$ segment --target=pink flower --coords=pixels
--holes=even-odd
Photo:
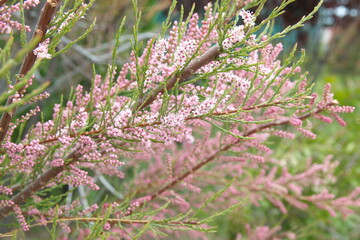
[[[24,25],[24,26],[20,23],[16,21],[12,20],[12,15],[20,11],[20,3],[18,3],[11,6],[10,7],[5,5],[0,7],[0,33],[5,33],[9,34],[13,28],[19,30],[23,29],[28,32],[32,30],[30,28],[28,25]],[[40,1],[38,0],[27,0],[23,2],[23,5],[24,9],[29,9],[30,7],[34,7],[40,3]]]
[[[40,43],[38,47],[33,50],[34,55],[38,56],[37,57],[37,59],[51,59],[52,55],[48,53],[48,48],[50,41],[50,39],[48,38],[46,39]]]
[[[253,15],[250,11],[241,10],[239,14],[242,18],[244,22],[245,27],[251,27],[255,25],[255,19]]]
[[[105,223],[103,227],[104,230],[107,231],[111,230],[111,225],[109,223]]]

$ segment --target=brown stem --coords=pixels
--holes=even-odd
[[[167,85],[160,85],[150,92],[146,94],[143,98],[140,98],[137,102],[135,106],[135,110],[141,110],[149,105],[155,100],[157,95],[161,93],[164,93],[165,89],[168,90],[172,89],[176,83],[181,83],[194,74],[198,70],[202,67],[215,60],[221,53],[220,48],[218,44],[216,44],[200,56],[192,60],[182,71],[178,76],[176,75],[165,84]],[[240,3],[236,8],[236,9],[230,17],[225,20],[224,24],[230,22],[240,9],[246,5],[244,3]]]
[[[5,4],[8,0],[0,0],[0,7]]]
[[[182,175],[176,178],[157,192],[150,196],[149,200],[142,203],[141,205],[144,205],[145,203],[153,200],[159,196],[166,191],[170,189],[176,185],[190,175],[196,171],[201,168],[208,163],[212,161],[221,153],[230,149],[234,144],[228,144],[219,150],[219,151],[212,155],[208,158],[203,161],[202,161],[193,167]],[[238,140],[235,142],[237,143],[240,141]]]
[[[11,200],[14,204],[18,205],[22,203],[27,199],[31,197],[33,193],[43,188],[53,179],[60,173],[64,171],[67,167],[77,161],[80,156],[80,155],[77,150],[73,151],[68,157],[68,159],[72,159],[69,162],[62,166],[53,168],[50,169],[41,175],[36,180],[32,182],[25,188],[11,199]],[[4,217],[10,212],[12,211],[12,207],[5,207],[0,209],[0,219]]]
[[[112,223],[132,224],[140,224],[157,223],[161,223],[171,225],[186,225],[184,224],[191,225],[198,225],[199,223],[195,221],[169,221],[167,222],[163,220],[132,220],[116,219],[110,218],[105,220],[107,221],[105,222]],[[72,221],[94,222],[100,221],[98,220],[103,218],[99,217],[77,217],[73,218],[69,217],[63,217],[65,218],[60,218],[56,220],[57,222]],[[53,223],[52,219],[51,221],[47,221],[46,223]],[[44,223],[40,223],[37,225],[41,225]]]
[[[111,218],[106,219],[106,223],[114,224],[118,223],[123,224],[151,224],[149,223],[157,224],[161,224],[169,226],[170,225],[176,226],[193,225],[200,225],[200,223],[195,221],[177,221],[155,220],[127,220]],[[86,222],[99,222],[97,221],[104,219],[101,217],[73,217],[75,218],[68,217],[64,217],[62,218],[56,219],[56,222],[67,222],[71,221]],[[43,226],[47,224],[51,224],[55,221],[51,220],[47,221],[30,225],[29,228],[32,228],[38,226]],[[14,236],[14,234],[19,231],[18,229],[4,234],[0,234],[0,238],[3,237],[9,237]]]
[[[136,104],[135,110],[139,111],[148,106],[155,100],[157,95],[161,93],[164,93],[165,89],[168,90],[172,89],[176,83],[181,83],[194,74],[198,70],[202,67],[215,60],[219,56],[220,52],[220,48],[218,44],[216,44],[200,56],[192,60],[184,70],[178,76],[176,75],[167,82],[165,86],[164,85],[160,85],[150,92],[146,94],[143,98],[140,98]]]
[[[201,168],[205,165],[213,161],[219,154],[228,150],[232,147],[239,143],[242,139],[239,139],[233,143],[226,145],[223,147],[218,151],[206,159],[200,162],[189,170],[183,174],[175,178],[169,183],[159,190],[151,195],[148,200],[141,203],[139,207],[143,206],[144,204],[149,202],[155,199],[161,195],[163,193],[177,185],[179,183],[193,173]],[[290,123],[290,120],[284,120],[282,121],[277,121],[259,126],[243,134],[243,137],[248,137],[255,133],[256,133],[264,129],[282,125],[286,125]],[[327,107],[321,108],[315,109],[315,110],[309,113],[303,115],[299,117],[298,118],[302,120],[310,117],[322,111],[328,107],[333,105],[335,105],[331,103],[326,106]],[[132,213],[128,214],[129,215]]]
[[[37,41],[42,42],[47,31],[49,24],[57,6],[60,0],[47,0],[42,10],[32,38],[33,41]],[[4,140],[9,129],[9,125],[15,113],[16,109],[17,108],[13,108],[10,112],[5,112],[2,116],[0,123],[0,145],[3,141]],[[19,71],[19,78],[25,76],[32,67],[36,61],[36,57],[33,51],[38,45],[36,45],[32,50],[28,52],[28,53],[24,59]],[[5,105],[10,105],[14,101],[10,97]],[[23,88],[18,91],[23,91]]]
[[[242,108],[241,111],[248,111],[277,105],[286,103],[287,102],[278,101],[268,104],[261,104],[250,107]],[[81,133],[70,134],[69,137],[71,138],[75,138],[81,136],[89,136],[104,133],[104,131],[102,130],[92,130],[94,131],[90,131]],[[160,121],[156,121],[158,122],[147,123],[132,125],[128,125],[121,128],[122,130],[131,128],[140,127],[147,127],[151,126],[160,125],[164,122]],[[233,114],[238,112],[238,110],[230,110],[232,111],[222,112],[217,112],[213,113],[208,117],[215,116],[221,116]],[[59,137],[55,137],[53,138],[48,139],[41,141],[39,141],[39,144],[45,144],[54,142],[58,141]],[[201,116],[189,117],[185,118],[185,121],[197,119],[200,119],[205,116],[199,115]],[[5,152],[0,150],[0,154],[4,154]],[[23,147],[29,146],[29,144],[24,144]],[[298,98],[300,99],[293,99],[295,100],[299,100],[303,98]]]

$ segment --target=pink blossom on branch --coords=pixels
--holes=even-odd
[[[23,25],[20,23],[14,20],[12,20],[12,15],[20,11],[21,4],[19,3],[18,3],[11,6],[0,6],[0,33],[4,33],[9,34],[11,33],[12,29],[22,30],[22,29],[26,31],[31,31],[30,27],[27,25]],[[22,4],[23,8],[26,9],[37,6],[40,2],[39,0],[25,0]]]
[[[41,42],[38,47],[33,50],[34,55],[36,55],[37,59],[51,59],[51,54],[48,53],[48,46],[50,42],[50,39],[48,38]]]
[[[66,205],[48,209],[28,208],[28,214],[43,224],[55,216],[82,215],[93,215],[102,218],[101,214],[111,210],[110,215],[124,221],[141,216],[143,222],[189,214],[189,209],[200,206],[215,194],[212,187],[226,185],[228,179],[237,179],[208,207],[220,211],[248,198],[250,203],[258,207],[260,201],[268,201],[284,214],[288,211],[285,203],[305,211],[312,204],[333,214],[338,212],[346,216],[351,212],[351,208],[358,206],[357,192],[339,199],[327,190],[306,195],[304,189],[311,189],[314,183],[326,189],[328,181],[334,181],[333,170],[337,163],[326,160],[320,164],[310,164],[307,169],[290,173],[279,159],[274,159],[267,142],[270,135],[293,139],[295,130],[312,139],[317,136],[311,131],[311,116],[330,124],[331,120],[328,114],[341,124],[345,124],[337,113],[353,112],[353,107],[339,107],[334,99],[329,85],[325,86],[323,97],[319,99],[306,88],[306,77],[299,74],[300,68],[289,60],[281,61],[277,59],[282,49],[282,44],[273,45],[269,42],[270,36],[261,35],[253,30],[255,20],[251,12],[240,10],[244,25],[229,25],[226,32],[220,31],[218,25],[228,23],[222,20],[222,14],[213,11],[212,6],[208,4],[203,21],[196,13],[190,17],[188,24],[174,22],[168,38],[150,39],[143,52],[132,52],[128,63],[124,64],[118,74],[113,65],[106,76],[94,75],[92,90],[86,92],[81,85],[76,87],[73,100],[54,106],[52,119],[35,124],[22,140],[13,143],[10,136],[2,143],[3,153],[0,157],[1,163],[7,163],[3,170],[10,174],[30,179],[31,183],[21,188],[16,196],[3,202],[0,212],[1,218],[14,210],[23,229],[27,230],[26,223],[19,206],[34,195],[40,206],[42,199],[36,196],[37,192],[63,184],[73,188],[79,187],[89,192],[103,190],[115,192],[115,187],[105,182],[107,177],[120,186],[127,199],[119,199],[120,204],[98,206],[94,205],[80,212],[75,209],[78,203],[71,201],[72,194],[68,193]],[[254,231],[249,228],[248,235],[254,238],[265,238],[277,235],[279,228],[256,227]],[[32,52],[39,58],[51,58],[48,49],[49,37]],[[101,229],[105,231],[122,231],[103,217],[104,223]],[[4,197],[15,192],[8,186],[1,186]],[[70,232],[71,225],[62,221],[61,226],[66,234]],[[85,197],[79,193],[83,205],[87,205]],[[131,233],[134,229],[130,226],[126,232]],[[19,101],[25,96],[15,95]],[[132,170],[137,177],[131,179]],[[140,211],[154,214],[148,216]],[[161,209],[164,200],[167,205]],[[20,120],[13,127],[19,126]]]

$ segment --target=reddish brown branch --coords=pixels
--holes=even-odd
[[[175,226],[196,225],[200,225],[200,223],[196,221],[177,221],[155,220],[127,220],[111,218],[109,218],[105,220],[107,223],[114,224],[118,223],[123,224],[151,224],[149,223],[157,224],[161,225],[160,224],[169,226]],[[73,217],[75,218],[69,217],[65,217],[57,219],[56,218],[56,222],[71,222],[69,221],[78,222],[97,222],[104,219],[103,217]],[[33,224],[29,226],[30,229],[34,227],[41,226],[43,226],[47,224],[52,224],[55,222],[52,220]],[[3,237],[9,237],[14,236],[17,232],[21,231],[18,229],[4,234],[0,234],[0,238]],[[49,216],[47,217],[53,218],[53,216]]]
[[[193,173],[201,168],[208,163],[212,161],[221,153],[230,149],[234,144],[228,144],[222,148],[217,152],[208,158],[201,162],[196,165],[182,175],[176,178],[164,187],[152,195],[150,197],[148,201],[145,201],[148,202],[155,199],[156,198],[166,191],[170,189],[186,178]],[[240,142],[239,141],[238,139],[236,143]],[[141,203],[143,204],[142,205],[146,203]]]
[[[47,0],[47,1],[41,11],[41,13],[32,38],[34,40],[39,38],[39,42],[42,42],[46,33],[48,29],[49,24],[55,12],[57,5],[60,0]],[[36,60],[36,57],[32,50],[30,51],[25,58],[19,72],[20,75],[25,75],[31,68],[34,64]],[[34,49],[37,47],[35,45]]]
[[[282,121],[277,121],[265,124],[262,125],[247,132],[244,136],[246,137],[251,135],[264,129],[265,129],[277,126],[290,124],[290,120],[284,120]],[[308,118],[321,112],[325,110],[329,107],[335,105],[335,103],[329,103],[331,104],[327,104],[324,108],[318,108],[311,112],[298,117],[298,119],[302,120]]]
[[[241,111],[247,111],[254,110],[267,107],[275,106],[277,105],[286,103],[287,102],[278,101],[270,104],[262,104],[251,107],[249,107],[241,109]],[[95,130],[86,132],[81,133],[71,134],[67,137],[74,138],[81,136],[89,136],[104,133],[104,131],[102,130]],[[132,125],[128,125],[121,128],[122,130],[127,129],[138,127],[147,127],[151,126],[160,125],[164,122],[160,121],[156,121],[158,122],[147,123]],[[213,113],[208,117],[217,116],[224,116],[233,114],[239,112],[238,110],[230,110],[232,111],[222,112],[217,112]],[[55,142],[59,140],[58,136],[53,138],[48,139],[41,141],[39,141],[39,144],[45,144]],[[201,116],[189,117],[185,118],[185,122],[186,121],[197,119],[200,119],[205,116]],[[26,147],[30,144],[25,144],[22,146]],[[1,154],[5,153],[2,151],[0,151],[0,155]],[[296,100],[301,100],[299,99],[293,99]]]
[[[164,85],[160,85],[150,92],[145,95],[144,97],[139,99],[135,106],[135,110],[141,110],[149,105],[155,100],[157,95],[161,93],[164,93],[165,89],[168,90],[172,89],[176,83],[181,83],[187,80],[191,76],[198,70],[202,67],[215,60],[219,56],[221,52],[220,47],[217,43],[200,56],[194,59],[181,71],[180,75],[176,75],[172,78]],[[229,18],[226,19],[223,24],[230,22],[232,20],[239,10],[243,8],[247,4],[240,3],[236,8]]]
[[[37,25],[32,38],[32,41],[39,41],[39,43],[44,40],[44,37],[47,31],[50,22],[57,6],[60,0],[47,0],[47,1],[42,9]],[[0,121],[0,145],[4,140],[9,129],[9,124],[11,123],[14,113],[15,115],[16,107],[9,112],[4,113]],[[36,57],[33,51],[38,45],[37,45],[32,49],[30,50],[24,59],[19,71],[19,78],[25,76],[32,67],[36,61]],[[13,103],[12,98],[9,98],[6,104],[9,105]],[[18,91],[23,91],[23,88]]]
[[[59,167],[52,168],[47,171],[41,175],[36,180],[32,182],[28,185],[20,192],[11,199],[11,200],[14,204],[18,205],[26,201],[26,199],[30,198],[34,192],[36,192],[44,187],[59,174],[64,171],[67,167],[77,161],[80,156],[80,155],[77,150],[73,151],[68,157],[70,161],[64,165]],[[12,211],[12,207],[5,207],[0,209],[0,219],[4,217],[10,212]]]
[[[0,0],[0,7],[5,4],[8,0]]]
[[[110,218],[106,219],[107,224],[108,223],[112,223],[112,224],[116,223],[129,224],[147,224],[151,223],[173,225],[199,225],[199,222],[193,221],[174,221],[158,220],[127,220],[121,219]],[[64,217],[56,220],[57,222],[72,221],[95,222],[96,222],[103,218],[101,217]],[[40,224],[31,225],[30,227],[36,226],[43,225],[43,223],[38,223]],[[46,224],[53,223],[53,220],[45,222],[48,223]],[[48,217],[53,218],[53,215]]]
[[[164,93],[165,89],[170,90],[174,87],[176,83],[181,83],[188,79],[191,76],[198,70],[202,67],[215,60],[220,54],[220,48],[218,44],[216,44],[200,56],[192,60],[185,69],[181,71],[180,75],[176,75],[167,82],[165,86],[164,85],[160,85],[137,101],[135,109],[137,110],[141,110],[149,105],[155,100],[157,95],[161,93]]]
[[[200,162],[187,171],[183,174],[175,178],[169,183],[159,190],[151,195],[148,200],[141,203],[139,207],[143,206],[144,204],[149,202],[155,199],[165,192],[172,188],[189,176],[201,168],[205,165],[211,162],[216,159],[219,154],[228,150],[232,147],[239,143],[241,140],[240,138],[233,143],[227,145],[223,147],[218,151],[206,159]],[[286,125],[290,123],[290,120],[284,120],[282,121],[277,121],[259,126],[243,134],[243,137],[248,137],[264,129],[282,125]],[[316,109],[311,112],[298,117],[298,118],[302,120],[310,117],[322,111],[328,107],[335,104],[329,104],[325,107],[320,109]]]
[[[35,192],[43,188],[53,179],[60,173],[66,169],[70,165],[76,162],[80,156],[78,154],[76,150],[69,155],[68,159],[71,159],[67,164],[63,166],[50,169],[12,198],[11,201],[18,205],[24,202],[28,198]],[[180,176],[179,176],[172,181],[161,189],[150,196],[149,200],[141,204],[142,205],[146,203],[155,199],[163,193],[172,188],[187,177],[201,168],[205,165],[213,161],[219,154],[228,150],[235,145],[239,143],[241,138],[234,143],[226,145],[217,152],[208,158],[202,161]],[[242,136],[247,137],[264,129],[270,128],[276,126],[285,125],[290,123],[290,120],[283,120],[262,125],[247,132]],[[335,104],[328,104],[325,108],[317,109],[314,111],[303,115],[297,118],[302,120],[314,115],[322,111],[326,108]],[[2,218],[8,214],[13,208],[7,207],[0,209],[0,218]]]

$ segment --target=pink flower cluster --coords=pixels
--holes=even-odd
[[[48,48],[50,41],[49,37],[42,42],[40,43],[38,47],[33,50],[34,55],[38,56],[37,57],[37,59],[51,59],[51,54],[48,53]]]
[[[9,34],[10,33],[12,29],[22,30],[23,28],[26,32],[31,30],[29,26],[25,25],[23,25],[17,21],[11,20],[13,14],[20,11],[20,3],[19,3],[9,6],[1,6],[0,9],[0,33],[5,33]],[[22,5],[24,9],[29,9],[29,8],[37,6],[40,2],[39,0],[25,0]]]
[[[291,232],[279,232],[281,231],[281,227],[279,226],[271,228],[267,226],[257,226],[253,228],[248,224],[244,227],[246,227],[246,231],[247,233],[246,238],[243,238],[241,234],[237,234],[236,239],[237,240],[247,239],[250,240],[257,240],[262,239],[277,240],[284,239],[295,240],[296,238],[296,234]]]
[[[255,25],[255,19],[253,15],[250,11],[241,10],[239,14],[242,18],[244,22],[244,26],[247,27],[251,27]]]
[[[9,200],[0,200],[0,207],[10,207],[12,208],[17,219],[20,224],[22,230],[24,231],[28,231],[29,229],[29,227],[21,210],[19,206],[15,204],[14,203],[13,201]]]

